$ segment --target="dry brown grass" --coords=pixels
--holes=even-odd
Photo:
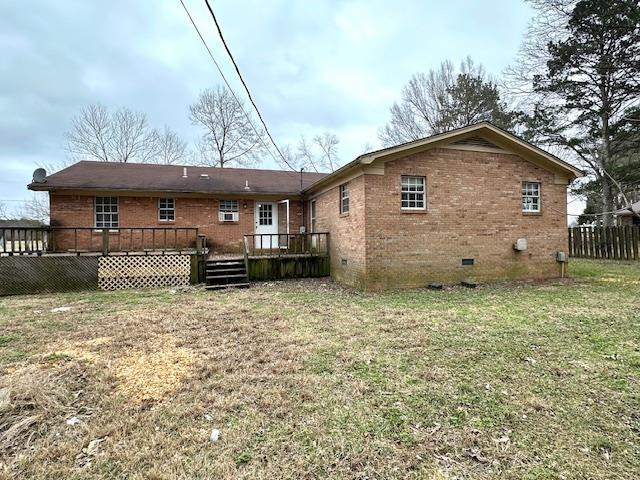
[[[632,478],[640,469],[638,398],[640,360],[637,288],[640,268],[583,263],[575,269],[585,278],[569,285],[547,283],[437,292],[417,291],[364,295],[320,281],[285,282],[220,293],[191,290],[172,295],[167,290],[18,297],[0,300],[0,477],[13,478],[459,478],[602,478]],[[221,430],[221,438],[215,445],[208,442],[212,427]],[[52,313],[52,307],[72,306],[69,312]],[[81,422],[73,427],[65,421],[76,416]]]

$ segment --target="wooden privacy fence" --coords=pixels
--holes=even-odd
[[[568,229],[569,246],[569,256],[574,257],[602,259],[625,260],[640,260],[640,227],[636,226],[592,227],[573,227]]]

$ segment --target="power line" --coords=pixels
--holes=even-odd
[[[623,210],[628,211],[635,214],[636,212],[629,206],[623,207],[619,209],[614,211],[594,213],[571,214],[566,212],[563,212],[559,210],[549,206],[546,207],[550,209],[559,213],[565,214],[568,216],[579,217],[581,216],[598,217],[606,215],[619,213]]]
[[[214,64],[222,79],[241,109],[259,140],[262,145],[277,163],[279,160],[268,147],[265,143],[260,132],[256,128],[241,102],[230,85],[220,66],[213,55],[209,47],[196,24],[183,0],[179,0],[189,19]],[[296,171],[296,169],[291,166],[275,144],[274,144],[283,161],[291,170]]]
[[[265,122],[257,105],[254,100],[246,83],[232,54],[226,42],[219,23],[211,6],[208,0],[204,0],[212,17],[223,45],[227,53],[233,64],[237,74],[247,94],[249,99],[255,110],[261,122],[264,127],[265,131],[271,142],[287,166],[293,170],[295,170],[287,161],[274,140]]]

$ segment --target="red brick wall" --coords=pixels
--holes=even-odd
[[[347,283],[371,289],[424,286],[429,281],[452,283],[468,278],[483,281],[506,279],[552,277],[560,275],[560,266],[555,260],[556,251],[567,249],[566,186],[554,184],[554,174],[514,155],[446,149],[434,149],[385,163],[385,175],[364,175],[351,181],[351,215],[344,219],[339,217],[337,187],[318,196],[318,213],[320,228],[330,231],[332,247],[332,277]],[[427,211],[409,213],[401,210],[400,180],[402,175],[426,176],[427,186]],[[541,214],[524,214],[521,208],[521,185],[524,180],[541,182]],[[527,238],[529,248],[523,252],[514,252],[513,245],[518,238]],[[475,266],[462,266],[462,258],[474,258]],[[336,266],[342,256],[348,259],[348,267]]]
[[[366,287],[365,248],[365,221],[365,206],[364,177],[360,176],[348,182],[349,186],[350,208],[348,214],[340,214],[339,199],[339,185],[318,196],[316,200],[317,232],[330,232],[331,276],[338,281],[360,287]],[[307,218],[307,224],[311,220]]]
[[[158,217],[158,197],[119,196],[119,224],[120,228],[135,227],[198,227],[200,233],[206,235],[209,248],[216,252],[242,252],[242,235],[254,233],[254,215],[255,199],[239,200],[239,222],[223,223],[218,221],[218,198],[200,198],[176,197],[176,217],[174,222],[159,222]],[[82,195],[66,195],[58,193],[51,193],[50,198],[52,225],[94,227],[94,197]],[[301,201],[290,201],[290,233],[298,233],[302,219]],[[68,235],[59,244],[60,249],[74,248],[70,245],[71,239]],[[279,222],[279,227],[285,229],[280,233],[286,233],[286,225]]]

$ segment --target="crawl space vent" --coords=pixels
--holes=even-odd
[[[473,266],[474,264],[474,259],[472,258],[463,258],[462,261],[462,265],[465,266]]]

